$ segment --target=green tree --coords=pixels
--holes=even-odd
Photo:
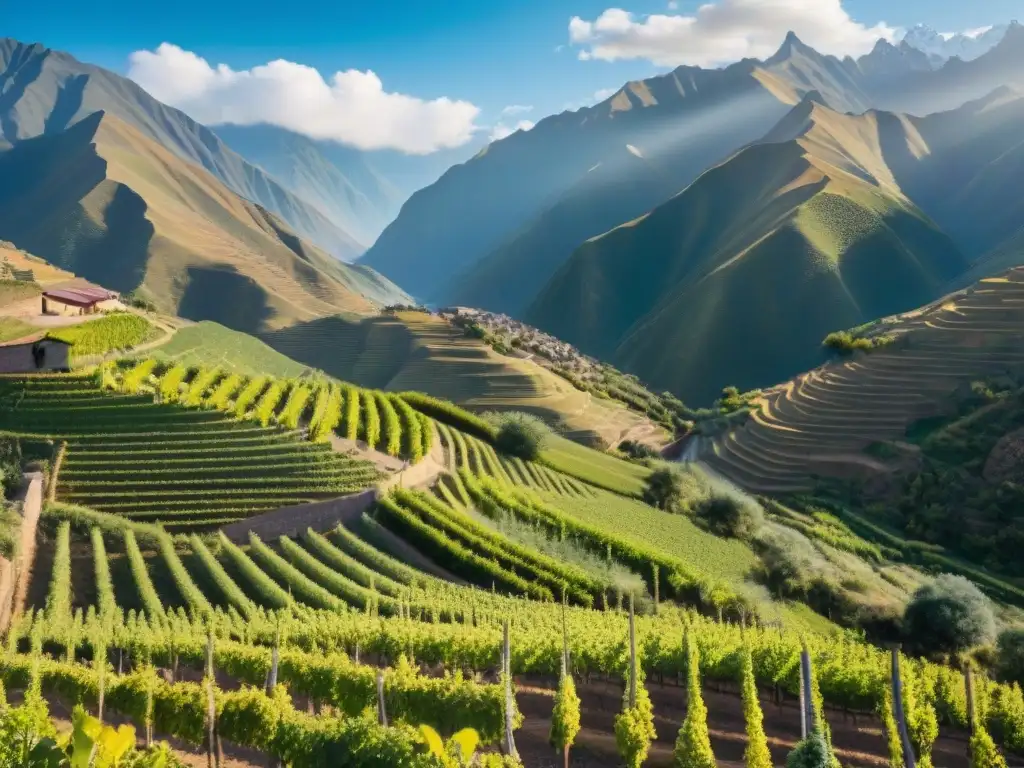
[[[676,471],[669,468],[663,468],[655,471],[649,476],[643,495],[643,500],[648,504],[658,509],[669,511],[678,511],[683,498],[683,477]]]
[[[509,412],[498,414],[493,414],[489,417],[498,429],[494,444],[501,452],[527,460],[533,460],[538,457],[550,433],[549,427],[542,420],[534,415],[518,412]]]
[[[987,730],[978,724],[969,742],[970,768],[1008,768],[1005,760],[1000,754],[993,740]]]
[[[647,757],[651,744],[656,737],[653,708],[649,695],[641,683],[637,689],[635,705],[629,706],[628,689],[624,696],[623,711],[616,717],[614,726],[617,746],[627,768],[640,768]]]
[[[718,535],[746,540],[751,538],[764,524],[764,514],[760,505],[751,499],[743,498],[736,494],[716,492],[700,503],[695,510],[696,517],[707,528]]]
[[[830,751],[826,742],[820,731],[815,731],[804,740],[798,743],[788,757],[786,764],[787,768],[828,768],[831,760]]]
[[[742,697],[746,727],[747,743],[744,756],[746,768],[772,768],[772,760],[763,724],[763,714],[759,700],[753,667],[752,653],[748,647],[742,650],[741,669],[741,677]]]
[[[565,667],[565,659],[563,654],[560,682],[555,696],[549,740],[552,746],[563,753],[565,766],[568,768],[570,750],[580,729],[580,699],[576,692],[573,678],[567,671]]]
[[[996,651],[996,670],[999,677],[1004,681],[1024,684],[1024,628],[1011,628],[1003,631],[997,638]]]
[[[687,707],[686,716],[679,731],[675,745],[673,763],[676,768],[716,768],[717,764],[712,749],[707,724],[707,709],[703,699],[700,683],[699,652],[688,631],[684,640],[686,659],[687,685]]]
[[[945,574],[916,590],[904,613],[903,626],[908,642],[923,653],[961,653],[975,646],[991,642],[995,637],[996,624],[990,601],[972,582],[961,576]]]

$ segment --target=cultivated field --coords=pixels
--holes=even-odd
[[[900,440],[915,421],[944,413],[953,406],[955,391],[975,380],[1020,370],[1024,363],[1024,269],[1016,268],[997,278],[984,279],[969,289],[885,324],[884,330],[898,337],[893,344],[818,368],[763,393],[747,424],[705,444],[701,458],[717,471],[748,490],[768,493],[796,491],[811,487],[814,476],[847,475],[886,470],[883,462],[863,452],[873,441]]]

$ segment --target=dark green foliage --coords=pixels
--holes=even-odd
[[[0,490],[4,496],[10,495],[21,483],[21,470],[22,454],[21,445],[18,437],[11,435],[0,435]]]
[[[539,418],[530,414],[518,412],[509,412],[491,415],[491,420],[497,429],[495,445],[501,452],[527,460],[537,459],[550,432],[546,424]]]
[[[995,621],[990,601],[975,585],[964,577],[944,574],[917,590],[905,610],[903,624],[908,642],[924,653],[959,653],[978,645],[990,642],[995,638]]]
[[[890,335],[883,335],[871,337],[860,337],[849,331],[840,331],[828,334],[823,341],[823,346],[842,355],[848,355],[856,351],[868,351],[889,345],[895,341],[895,337]]]
[[[808,738],[798,743],[787,759],[786,768],[828,768],[830,764],[830,756],[827,744],[821,733],[815,732],[808,736]]]
[[[997,638],[996,649],[996,671],[1000,678],[1007,682],[1016,682],[1024,685],[1024,628],[1018,628],[1005,629]]]
[[[647,485],[643,493],[644,502],[658,509],[669,511],[678,511],[683,499],[684,491],[683,479],[679,473],[666,467],[654,471],[647,480]]]
[[[421,392],[402,392],[399,397],[416,410],[441,422],[491,442],[496,438],[497,431],[492,424],[478,416],[448,401],[433,397]]]
[[[732,494],[714,493],[697,505],[694,511],[698,522],[718,535],[746,540],[752,536],[764,525],[764,512],[755,501]]]
[[[639,460],[660,458],[660,453],[655,449],[648,445],[629,440],[621,442],[618,448],[619,451],[633,459]]]

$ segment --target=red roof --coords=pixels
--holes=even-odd
[[[99,302],[109,300],[116,295],[102,288],[89,286],[82,286],[44,291],[43,296],[63,303],[78,306],[90,306]]]

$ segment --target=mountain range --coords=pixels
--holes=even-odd
[[[928,55],[934,62],[941,63],[954,57],[967,61],[977,58],[990,50],[1002,40],[1009,26],[1008,24],[997,25],[970,33],[942,34],[926,24],[919,24],[910,28],[902,38],[902,42]]]
[[[541,120],[533,130],[502,140],[414,195],[362,260],[429,301],[482,307],[519,317],[682,397],[706,404],[727,383],[746,388],[767,385],[819,361],[823,335],[934,299],[976,260],[1018,231],[1020,188],[1015,182],[1020,100],[1014,86],[1024,85],[1024,26],[1010,24],[998,44],[969,62],[954,58],[939,66],[904,40],[899,46],[882,42],[858,61],[821,55],[791,34],[777,53],[765,61],[746,60],[716,71],[683,66],[653,79],[630,83],[598,106]]]
[[[980,270],[1013,262],[1021,246],[1024,97],[1024,27],[1014,23],[977,37],[989,49],[946,58],[926,48],[923,28],[894,45],[883,40],[859,60],[822,55],[791,33],[773,56],[714,69],[685,66],[646,80],[629,82],[599,105],[544,118],[535,127],[489,144],[406,198],[467,148],[430,158],[404,158],[315,141],[270,125],[205,127],[120,76],[37,45],[0,40],[0,237],[96,282],[145,296],[166,311],[254,332],[272,331],[341,312],[372,315],[380,304],[420,301],[478,306],[520,318],[697,405],[708,404],[725,384],[746,388],[769,385],[820,361],[823,335],[931,301]]]
[[[362,245],[314,206],[305,201],[264,170],[243,159],[211,131],[180,112],[158,102],[129,80],[44,47],[0,39],[0,238],[82,276],[126,293],[136,291],[164,310],[188,317],[219,320],[238,329],[261,330],[340,311],[371,312],[375,304],[402,300],[406,294],[367,267],[343,264],[361,253]]]

